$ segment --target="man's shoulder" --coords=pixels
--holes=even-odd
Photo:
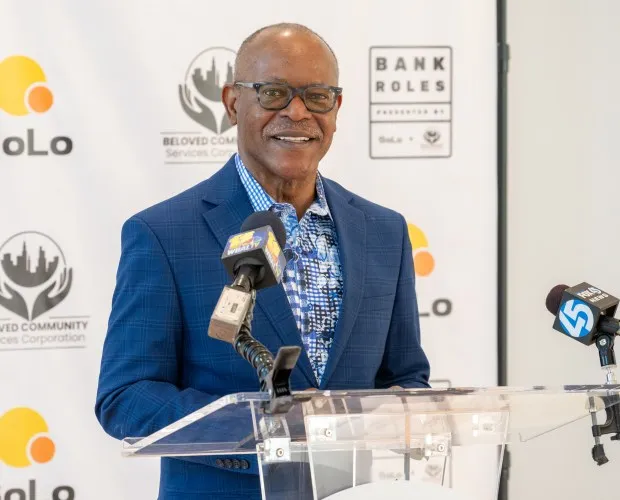
[[[180,192],[143,209],[132,215],[131,219],[140,219],[148,223],[159,222],[169,220],[173,220],[183,214],[187,215],[188,211],[193,212],[200,206],[206,187],[211,179],[206,179]]]
[[[230,176],[231,174],[230,165],[227,163],[209,177],[202,181],[176,194],[143,209],[132,215],[131,219],[140,219],[148,224],[169,223],[175,222],[181,220],[187,221],[189,217],[198,215],[204,211],[204,200],[206,195],[218,189],[226,189],[230,183]]]
[[[402,224],[404,220],[403,216],[395,210],[379,204],[351,191],[335,181],[324,177],[323,179],[335,193],[341,196],[351,203],[351,205],[357,208],[363,212],[368,220],[374,221],[375,220],[380,223],[391,222]]]

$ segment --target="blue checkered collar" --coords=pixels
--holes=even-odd
[[[235,153],[235,164],[242,183],[249,197],[251,203],[255,211],[267,211],[273,208],[277,210],[288,211],[294,210],[293,205],[286,203],[277,203],[262,187],[256,180],[244,164],[239,155]],[[308,209],[306,213],[310,212],[320,216],[327,216],[333,219],[326,198],[321,175],[317,173],[316,188],[316,197],[314,201]]]

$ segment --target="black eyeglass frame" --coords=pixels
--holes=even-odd
[[[286,108],[295,97],[295,96],[299,95],[309,112],[323,114],[330,112],[335,106],[337,101],[337,97],[342,94],[343,88],[339,87],[322,84],[312,84],[300,87],[294,87],[282,82],[248,82],[238,81],[233,83],[233,86],[240,86],[246,88],[252,88],[256,90],[258,103],[265,109],[271,111],[278,111]],[[286,103],[282,107],[266,108],[260,101],[260,88],[265,85],[278,85],[290,89],[290,96]],[[321,111],[310,110],[305,100],[304,95],[305,91],[312,88],[318,88],[330,90],[334,93],[334,101],[331,107],[328,109]]]

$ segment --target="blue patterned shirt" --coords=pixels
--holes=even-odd
[[[287,265],[282,280],[285,291],[316,377],[319,383],[323,375],[332,343],[341,306],[343,293],[343,277],[338,248],[336,229],[328,206],[320,176],[316,178],[316,199],[299,221],[294,207],[288,203],[277,203],[265,191],[244,165],[240,157],[236,153],[235,162],[238,173],[255,211],[271,211],[278,215],[286,230],[287,239],[284,251],[287,261]]]

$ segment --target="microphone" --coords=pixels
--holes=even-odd
[[[242,224],[240,233],[230,236],[221,257],[222,262],[233,279],[232,285],[224,287],[210,321],[208,335],[213,338],[233,343],[250,309],[253,299],[253,291],[279,284],[286,264],[282,249],[286,240],[285,228],[279,218],[271,212],[264,211],[251,214]]]
[[[225,286],[212,315],[208,332],[210,337],[231,343],[236,351],[256,369],[260,384],[260,390],[269,394],[270,400],[262,402],[261,406],[267,414],[285,413],[291,408],[293,401],[289,383],[289,379],[301,352],[300,346],[285,346],[280,348],[275,358],[269,350],[251,335],[251,325],[255,300],[257,290],[280,284],[286,262],[282,249],[286,241],[285,227],[276,215],[267,211],[252,213],[241,226],[241,232],[229,237],[221,258],[223,264],[233,279],[232,285]]]
[[[620,300],[599,288],[584,282],[572,287],[561,284],[552,288],[546,299],[546,306],[549,312],[555,316],[554,329],[586,345],[590,345],[596,342],[601,335],[608,335],[612,337],[620,333],[620,321],[614,318]]]
[[[562,284],[553,287],[546,298],[546,307],[555,317],[553,328],[585,345],[596,343],[599,353],[600,366],[607,371],[607,385],[616,384],[613,368],[616,364],[614,349],[615,336],[620,334],[620,321],[614,318],[620,300],[599,288],[584,282],[572,287]],[[592,459],[600,466],[609,462],[600,439],[603,435],[612,434],[611,440],[620,440],[620,402],[617,395],[601,397],[605,406],[606,420],[604,424],[598,424],[596,412],[591,410],[592,432],[595,443],[591,451]],[[593,397],[589,401],[593,404]]]
[[[247,289],[246,281],[250,282],[249,287],[257,290],[278,284],[281,279],[286,262],[282,250],[286,242],[286,234],[284,226],[279,218],[271,212],[265,211],[252,213],[241,226],[241,233],[230,237],[222,255],[222,261],[229,273]]]

